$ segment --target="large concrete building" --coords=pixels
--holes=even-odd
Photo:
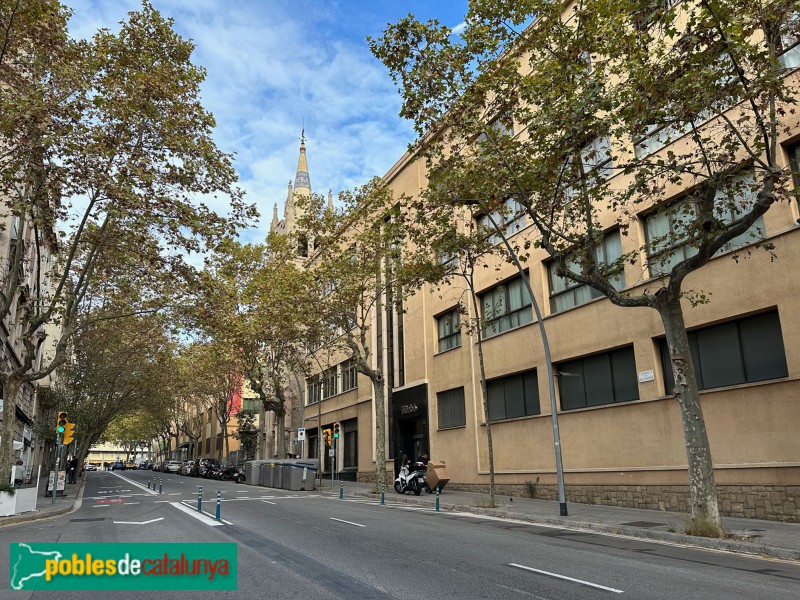
[[[762,236],[774,246],[774,253],[738,249],[718,252],[709,263],[686,278],[685,289],[701,289],[712,301],[695,307],[685,303],[686,326],[697,369],[722,514],[800,520],[800,319],[796,305],[800,240],[798,202],[774,204],[758,225]],[[654,310],[618,307],[589,288],[564,281],[554,274],[550,255],[533,248],[525,265],[548,334],[554,370],[567,500],[682,511],[688,510],[687,457],[661,320]],[[387,388],[387,469],[390,473],[400,456],[428,451],[432,459],[446,461],[452,487],[484,489],[488,484],[489,467],[476,342],[463,327],[457,305],[464,291],[453,286],[449,289],[423,289],[408,300],[403,314],[391,313],[377,322],[370,336],[376,349],[375,366],[384,371]],[[539,497],[556,498],[553,428],[542,339],[517,269],[498,259],[476,273],[476,285],[482,304],[504,308],[482,316],[491,320],[483,342],[496,476],[500,489],[512,495],[535,485]],[[371,481],[375,472],[375,413],[369,380],[356,375],[351,363],[334,361],[307,382],[305,413],[316,414],[323,429],[339,422],[342,432],[333,466],[326,455],[324,470]],[[648,232],[668,225],[668,213],[642,209],[625,234],[610,232],[609,251],[620,253],[647,246]],[[397,195],[418,196],[428,182],[425,160],[406,153],[383,178]],[[654,285],[661,275],[642,260],[627,265],[618,285],[633,292]],[[779,161],[799,172],[800,127],[793,121],[781,141]],[[537,232],[522,216],[508,232],[516,241],[535,240]],[[318,457],[319,427],[308,428],[307,454]],[[670,201],[679,199],[684,190],[676,188]],[[667,151],[655,143],[648,151]],[[467,318],[476,317],[467,304]],[[621,170],[610,177],[625,177]]]

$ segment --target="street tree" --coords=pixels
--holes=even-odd
[[[798,42],[798,10],[790,0],[655,3],[643,0],[590,0],[568,5],[541,0],[518,3],[477,2],[471,2],[465,28],[458,38],[436,22],[422,23],[409,16],[388,27],[380,39],[371,40],[372,51],[387,65],[404,98],[401,114],[413,121],[419,137],[414,149],[430,166],[429,201],[443,203],[480,198],[492,209],[509,200],[516,202],[536,227],[520,254],[524,259],[530,250],[543,249],[554,263],[557,278],[591,287],[619,307],[651,308],[659,313],[664,327],[675,384],[674,393],[683,424],[693,516],[721,532],[712,459],[684,322],[684,309],[710,299],[701,288],[685,288],[687,277],[727,250],[736,261],[758,248],[772,252],[772,245],[764,241],[763,216],[774,204],[791,200],[790,173],[781,156],[780,145],[796,128],[797,75],[788,69],[797,58],[786,50]],[[647,239],[637,246],[631,225],[648,213],[661,216],[650,220]],[[611,229],[618,229],[627,240],[625,251],[603,252]],[[645,257],[633,289],[628,279]]]
[[[375,443],[376,485],[386,485],[386,421],[385,392],[386,378],[382,361],[382,349],[376,349],[371,343],[376,329],[382,330],[390,313],[403,314],[404,301],[426,282],[437,278],[441,270],[429,251],[404,242],[408,215],[400,207],[399,199],[395,199],[391,190],[376,178],[365,185],[339,194],[340,209],[335,211],[324,208],[321,198],[311,197],[302,225],[309,239],[313,241],[314,251],[307,266],[313,277],[313,295],[319,299],[317,313],[324,330],[314,354],[335,357],[344,356],[355,364],[356,371],[371,380],[376,428]]]
[[[141,268],[170,273],[176,281],[190,273],[185,254],[202,250],[207,242],[229,233],[254,213],[242,202],[230,156],[217,149],[212,138],[214,119],[201,105],[199,94],[205,71],[191,63],[192,43],[174,32],[171,21],[164,18],[146,1],[122,23],[118,34],[102,29],[89,41],[71,39],[66,28],[69,11],[55,0],[2,1],[0,13],[0,213],[10,224],[9,260],[0,285],[0,319],[17,323],[20,334],[17,360],[2,361],[0,375],[4,396],[0,473],[9,473],[18,394],[22,386],[47,376],[68,359],[69,340],[82,327],[82,302],[98,280],[94,277],[97,264],[111,253],[127,251]],[[228,199],[228,215],[217,214],[199,199],[218,196]]]

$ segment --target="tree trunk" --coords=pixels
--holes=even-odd
[[[722,525],[719,513],[711,452],[701,406],[697,382],[693,365],[679,297],[670,293],[668,298],[658,308],[664,327],[675,381],[674,393],[680,408],[687,458],[692,518],[705,520],[722,535]]]
[[[21,382],[15,376],[4,376],[2,381],[3,387],[3,414],[2,437],[2,448],[0,452],[0,482],[6,483],[10,481],[11,473],[11,464],[13,453],[13,436],[16,412],[16,404],[17,396],[21,386]]]
[[[283,402],[281,399],[281,409],[275,411],[275,424],[276,446],[277,447],[276,452],[279,458],[284,458],[287,452],[286,447],[285,424],[285,410],[283,407]]]
[[[477,346],[479,361],[480,381],[482,401],[486,426],[489,468],[489,484],[490,502],[492,507],[496,506],[495,497],[495,478],[493,454],[493,446],[486,383],[484,357],[482,343],[482,329],[479,321],[476,333],[477,337]],[[479,319],[480,314],[476,296],[471,279],[469,282],[474,309],[476,312],[476,319]]]
[[[383,381],[383,377],[378,373],[374,373],[371,377],[375,401],[376,419],[376,483],[386,487],[386,455],[385,451],[386,439],[385,399]]]

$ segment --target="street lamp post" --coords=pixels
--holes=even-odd
[[[508,252],[519,272],[531,299],[532,305],[538,324],[543,344],[548,381],[553,432],[556,469],[560,511],[560,516],[568,516],[568,512],[565,493],[562,458],[555,393],[555,375],[553,371],[550,350],[546,331],[539,306],[531,287],[529,278],[518,259],[503,231],[481,199],[460,199],[459,202],[466,204],[477,204],[489,220],[495,230],[500,236]]]

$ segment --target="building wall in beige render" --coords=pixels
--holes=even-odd
[[[763,249],[752,248],[724,254],[687,278],[683,289],[706,293],[710,302],[693,307],[687,302],[685,312],[687,330],[772,310],[778,311],[789,374],[787,378],[701,391],[722,509],[729,514],[800,520],[800,315],[796,309],[800,252],[796,202],[774,205],[764,217],[766,234],[775,247],[775,258]],[[603,297],[555,315],[550,311],[546,255],[534,251],[527,263],[533,290],[543,312],[554,364],[632,344],[637,372],[653,371],[653,380],[638,383],[639,401],[558,412],[568,500],[686,510],[688,494],[684,441],[677,403],[665,388],[657,339],[663,337],[663,327],[657,313],[649,308],[618,308]],[[447,289],[424,289],[405,302],[405,380],[428,382],[428,422],[431,458],[446,461],[452,485],[478,489],[488,486],[488,458],[476,343],[462,327],[462,347],[437,354],[436,316],[470,299],[457,279]],[[533,323],[483,341],[487,379],[537,368],[541,415],[492,423],[496,480],[508,493],[524,493],[526,481],[538,482],[537,494],[555,499],[555,465],[547,379],[538,324]],[[464,385],[467,424],[462,428],[437,430],[437,393]],[[384,178],[397,194],[417,195],[425,184],[421,164],[405,155]],[[475,280],[480,291],[518,274],[512,265],[492,263],[488,269],[478,269]],[[626,267],[627,289],[659,287],[658,279],[648,279],[641,262]],[[643,246],[644,227],[639,221],[622,240],[623,251]],[[534,236],[532,226],[516,235]]]

